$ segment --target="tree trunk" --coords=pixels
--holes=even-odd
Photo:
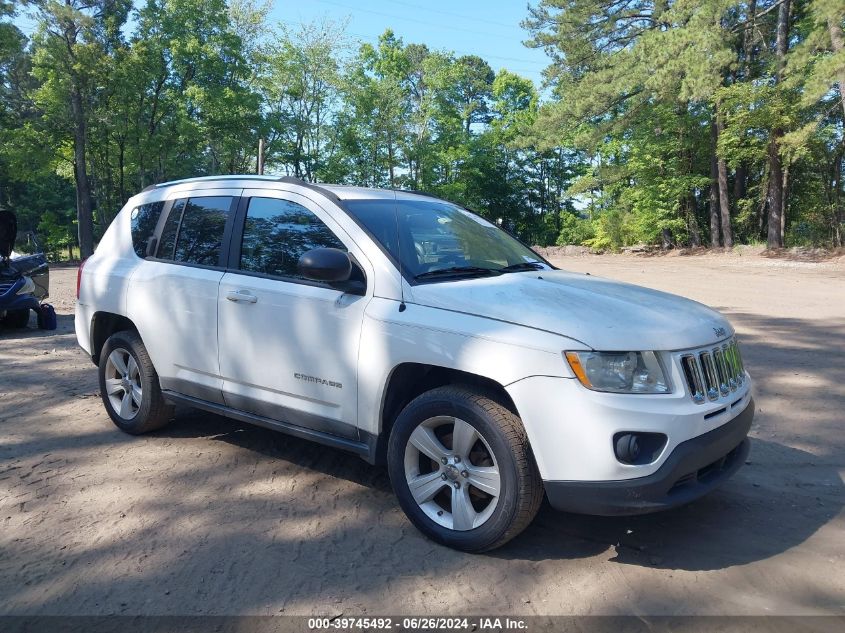
[[[745,163],[740,163],[735,170],[734,191],[734,195],[735,205],[738,205],[739,201],[740,200],[745,198],[747,194],[747,188],[748,170]]]
[[[710,244],[711,248],[718,248],[720,245],[720,233],[719,220],[720,216],[719,203],[718,164],[718,160],[716,154],[716,145],[718,138],[718,132],[714,121],[711,125],[711,135],[713,152],[711,158],[711,179],[709,195],[710,236]]]
[[[785,235],[786,221],[788,206],[790,180],[789,177],[789,164],[784,167],[782,191],[781,213],[780,240],[781,244],[785,246]]]
[[[781,228],[783,209],[783,171],[782,162],[779,155],[778,142],[783,133],[782,130],[775,130],[770,141],[768,150],[769,156],[768,216],[767,244],[769,248],[783,248],[781,237]]]
[[[719,193],[721,217],[722,239],[723,246],[726,248],[732,248],[733,244],[732,231],[730,215],[729,199],[727,190],[728,188],[727,169],[725,160],[719,157],[718,162],[718,173]]]
[[[83,110],[82,97],[79,87],[74,85],[71,91],[71,104],[74,123],[74,173],[76,185],[78,232],[81,259],[84,259],[92,255],[94,250],[93,237],[93,208],[90,184],[87,172],[86,157],[86,123]]]
[[[555,202],[554,206],[555,210],[555,219],[556,235],[560,235],[561,228],[561,202],[563,195],[563,179],[562,175],[563,169],[563,148],[559,147],[557,151],[556,174],[556,187]]]
[[[395,188],[394,160],[394,150],[393,143],[392,139],[388,139],[388,162],[390,185],[391,188]]]
[[[781,233],[781,228],[783,221],[783,195],[784,191],[783,182],[783,164],[779,149],[781,140],[785,133],[783,129],[777,128],[772,131],[768,150],[769,172],[768,205],[769,209],[768,222],[767,243],[769,248],[782,248],[784,244]],[[776,82],[780,83],[785,65],[788,46],[789,24],[789,18],[791,6],[791,0],[783,0],[778,10],[776,49],[778,68],[776,75]]]
[[[845,47],[845,36],[841,27],[838,21],[838,16],[832,15],[828,15],[828,23],[833,52],[839,56]],[[843,116],[845,116],[845,69],[840,69],[836,76],[839,87],[840,99],[843,111]]]
[[[718,157],[717,151],[717,166],[719,197],[719,203],[721,214],[722,244],[726,248],[732,248],[733,244],[728,191],[728,182],[726,161],[722,157]],[[716,123],[717,139],[722,134],[724,127],[721,115],[716,111]]]
[[[121,139],[119,146],[119,154],[118,158],[119,168],[119,194],[121,207],[127,200],[125,182],[125,139]]]
[[[843,247],[843,242],[841,229],[843,218],[841,199],[842,158],[843,160],[842,152],[837,154],[834,172],[833,205],[833,231],[834,247]]]
[[[686,217],[690,239],[690,245],[693,247],[701,247],[701,236],[697,218],[696,215],[696,201],[695,196],[691,191],[686,197],[685,201],[686,211]]]

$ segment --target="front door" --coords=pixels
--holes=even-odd
[[[354,243],[320,206],[299,194],[269,190],[246,190],[233,235],[230,268],[220,282],[218,298],[220,364],[225,402],[229,407],[345,438],[357,438],[357,367],[363,312],[369,297],[347,294],[326,284],[307,281],[296,272],[299,256],[318,246],[347,250],[360,262],[365,262]],[[357,274],[365,277],[364,268],[357,268]]]

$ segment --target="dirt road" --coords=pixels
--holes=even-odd
[[[343,453],[203,413],[179,409],[176,422],[162,432],[136,439],[115,430],[98,399],[94,367],[75,346],[72,311],[75,269],[54,270],[52,298],[61,314],[58,331],[0,332],[0,614],[377,614],[381,613],[568,614],[845,614],[845,265],[807,264],[727,256],[676,257],[586,256],[556,262],[564,268],[625,280],[685,295],[724,310],[738,329],[746,363],[757,382],[757,405],[750,463],[719,491],[687,507],[661,514],[634,518],[594,518],[556,513],[545,505],[532,527],[505,548],[487,555],[464,555],[432,544],[411,527],[395,504],[385,472]]]

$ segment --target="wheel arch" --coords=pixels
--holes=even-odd
[[[503,385],[489,377],[443,366],[422,363],[406,362],[395,366],[389,376],[382,396],[379,417],[379,432],[375,441],[374,462],[381,464],[386,463],[387,445],[392,427],[400,412],[416,397],[435,388],[448,385],[464,385],[487,396],[513,413],[519,415],[513,400]]]
[[[107,339],[113,334],[120,331],[132,331],[138,334],[138,330],[133,321],[124,315],[103,311],[99,311],[94,313],[91,320],[91,358],[95,365],[99,365],[100,355],[103,347]]]

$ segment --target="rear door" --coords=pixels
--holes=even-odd
[[[360,263],[355,266],[357,278],[364,280],[373,274],[356,245],[322,208],[304,196],[289,192],[245,189],[233,235],[230,269],[223,277],[219,290],[219,353],[225,403],[234,408],[336,436],[357,439],[357,368],[363,312],[369,297],[349,294],[328,285],[304,280],[295,269],[300,256],[314,247],[328,247],[346,250]]]
[[[133,276],[128,297],[128,312],[136,324],[158,372],[162,388],[216,403],[223,403],[217,345],[217,305],[218,287],[223,276],[234,217],[240,190],[212,189],[175,194],[167,202],[156,232],[156,242]]]

